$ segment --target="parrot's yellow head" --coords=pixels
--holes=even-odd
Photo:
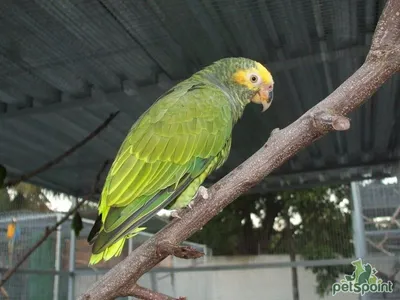
[[[253,62],[254,66],[244,69],[240,69],[235,71],[232,77],[233,81],[242,86],[243,86],[254,93],[251,99],[252,102],[263,105],[263,112],[268,109],[272,102],[273,98],[273,92],[274,82],[271,73],[261,64],[257,62]]]
[[[209,80],[214,83],[220,83],[227,88],[227,91],[233,94],[234,98],[240,99],[240,103],[246,104],[251,102],[263,105],[263,112],[268,109],[272,102],[273,96],[274,81],[270,72],[260,63],[250,59],[239,57],[237,58],[224,58],[217,61],[213,64],[206,68],[200,73]]]

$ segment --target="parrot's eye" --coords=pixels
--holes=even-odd
[[[260,79],[259,76],[255,75],[256,74],[251,74],[250,77],[250,81],[253,83],[258,83]]]

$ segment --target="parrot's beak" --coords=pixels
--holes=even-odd
[[[269,84],[262,84],[259,90],[254,97],[253,96],[252,102],[259,104],[261,104],[263,107],[262,112],[265,112],[270,106],[272,102],[273,98],[273,85]]]

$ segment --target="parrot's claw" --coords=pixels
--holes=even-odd
[[[270,136],[272,136],[280,131],[280,129],[278,128],[274,128],[271,132]]]
[[[172,210],[170,214],[171,217],[174,218],[181,219],[181,216],[180,218],[178,210]]]
[[[276,128],[272,130],[268,139],[264,146],[265,147],[267,147],[271,142],[274,137],[280,130],[279,128]]]
[[[200,194],[203,199],[207,200],[209,197],[208,189],[206,187],[202,186],[200,186],[197,192],[197,194]]]

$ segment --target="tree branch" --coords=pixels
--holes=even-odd
[[[57,157],[34,170],[28,172],[24,174],[17,178],[10,180],[3,185],[3,187],[10,187],[15,185],[21,182],[31,178],[47,170],[55,165],[59,163],[64,159],[69,156],[78,149],[83,146],[92,139],[105,129],[108,125],[119,113],[119,111],[110,114],[108,118],[92,132],[88,135],[82,140],[66,151]]]
[[[190,246],[179,246],[175,244],[168,241],[161,241],[163,242],[158,242],[157,248],[157,252],[159,256],[161,256],[165,257],[169,255],[172,255],[179,258],[186,259],[192,259],[199,258],[205,255],[201,252]]]
[[[0,293],[4,296],[6,300],[9,300],[9,296],[7,292],[4,287],[0,286]]]
[[[46,228],[44,235],[33,245],[15,265],[15,266],[10,269],[5,273],[0,282],[0,287],[2,287],[11,277],[18,269],[30,256],[34,252],[52,233],[56,231],[58,227],[62,224],[84,204],[86,200],[90,198],[96,193],[96,189],[99,183],[101,178],[101,174],[103,173],[107,166],[110,161],[106,160],[97,174],[93,185],[91,194],[86,197],[82,200],[74,207],[70,211],[65,214],[63,218],[62,218],[50,228]]]
[[[108,272],[83,295],[78,299],[95,300],[101,300],[113,299],[119,295],[118,291],[126,286],[135,284],[142,275],[150,270],[166,257],[166,254],[160,256],[157,246],[160,241],[168,241],[173,244],[178,245],[204,226],[208,221],[239,196],[258,183],[266,176],[302,149],[332,130],[341,130],[349,128],[350,123],[343,117],[358,107],[375,93],[380,86],[395,73],[400,70],[400,0],[388,0],[374,35],[371,49],[364,64],[349,78],[331,94],[311,109],[289,126],[274,133],[265,145],[243,163],[215,184],[208,190],[209,196],[207,200],[201,199],[200,194],[196,198],[192,209],[185,210],[180,219],[176,219],[155,235],[133,251],[130,255]],[[138,297],[144,299],[153,299],[147,295],[143,294]]]

